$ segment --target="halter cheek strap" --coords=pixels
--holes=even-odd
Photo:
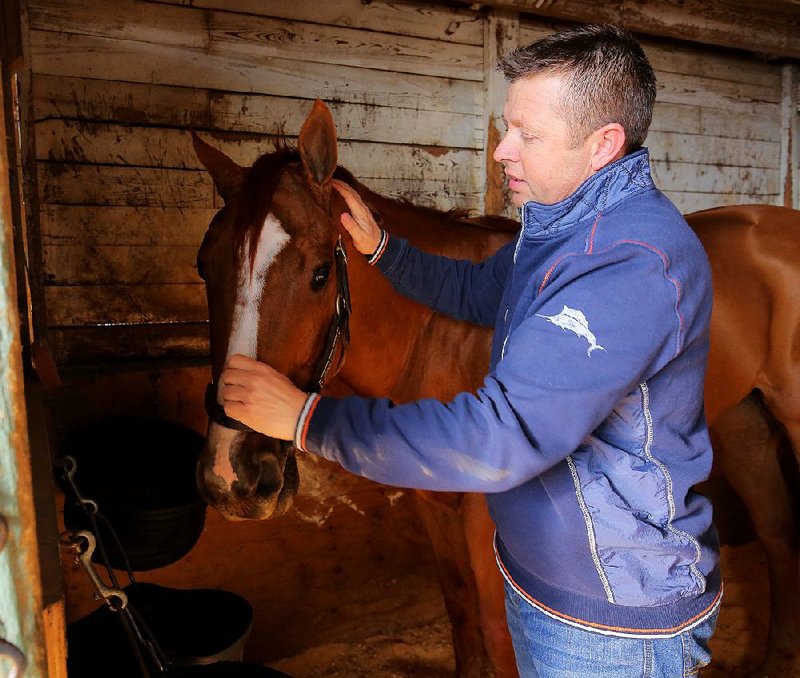
[[[209,418],[217,424],[226,428],[246,432],[253,432],[253,429],[239,421],[230,417],[226,414],[222,405],[218,402],[217,395],[217,384],[210,382],[207,386],[205,392],[205,408]]]
[[[337,282],[337,293],[334,313],[323,350],[317,364],[316,375],[309,390],[321,391],[328,379],[330,369],[333,364],[337,349],[341,345],[335,370],[330,374],[331,378],[340,371],[344,363],[346,350],[350,343],[349,322],[351,311],[351,306],[346,252],[340,235],[334,250],[334,254]]]
[[[315,375],[306,391],[321,391],[329,379],[336,375],[344,365],[346,350],[350,342],[349,322],[352,309],[351,305],[347,264],[347,254],[340,235],[334,249],[334,255],[337,283],[337,293],[334,313],[322,352],[318,360]],[[217,385],[213,381],[207,385],[205,393],[205,409],[210,419],[217,424],[226,428],[246,432],[253,432],[253,429],[239,421],[228,416],[218,400]],[[335,361],[336,367],[331,371]],[[338,351],[338,359],[334,359]]]

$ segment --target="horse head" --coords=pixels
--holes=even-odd
[[[337,163],[336,131],[328,108],[318,100],[301,129],[297,151],[284,145],[258,159],[249,170],[240,166],[193,134],[195,153],[212,177],[225,204],[211,222],[198,253],[198,271],[206,284],[209,316],[212,375],[206,398],[209,422],[206,444],[197,466],[197,484],[205,500],[230,519],[262,519],[285,512],[297,490],[299,480],[293,447],[257,433],[224,416],[217,392],[218,378],[228,357],[240,353],[267,363],[286,375],[301,388],[317,391],[343,355],[349,309],[346,280],[346,257],[340,234],[340,215],[344,205],[330,186]]]

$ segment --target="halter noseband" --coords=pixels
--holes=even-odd
[[[316,366],[315,375],[306,391],[321,391],[328,379],[340,371],[344,363],[346,350],[350,342],[349,321],[352,309],[351,305],[347,264],[347,254],[340,235],[334,249],[334,255],[337,283],[337,293],[334,314],[327,335],[325,345]],[[207,385],[205,393],[205,409],[210,419],[222,427],[252,433],[251,428],[226,414],[222,405],[218,402],[217,385],[213,381]],[[338,347],[339,354],[335,369],[331,372]]]

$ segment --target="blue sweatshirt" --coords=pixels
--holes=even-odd
[[[496,558],[505,578],[532,604],[559,620],[596,632],[620,636],[657,637],[677,635],[717,610],[721,596],[717,539],[710,502],[691,488],[710,473],[712,454],[703,412],[703,384],[708,348],[711,295],[710,268],[703,248],[679,212],[651,182],[648,153],[644,148],[608,166],[585,181],[569,198],[550,206],[528,201],[522,208],[522,229],[517,238],[480,265],[419,252],[402,239],[388,237],[373,259],[399,292],[454,317],[495,327],[489,374],[477,393],[462,393],[448,403],[428,399],[396,406],[388,400],[310,396],[298,423],[296,445],[339,463],[352,472],[387,484],[429,490],[485,492],[496,527]]]

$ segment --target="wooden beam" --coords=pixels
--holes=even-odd
[[[732,0],[718,0],[714,3],[703,0],[682,0],[679,4],[668,0],[618,0],[608,3],[598,3],[593,0],[487,0],[479,4],[559,20],[581,22],[608,22],[622,25],[637,33],[746,50],[775,57],[800,58],[800,6],[795,2],[764,2],[754,7]],[[458,0],[464,4],[475,5],[469,0]]]
[[[485,155],[484,168],[484,191],[482,211],[487,214],[503,214],[505,207],[505,183],[501,169],[493,158],[493,154],[504,133],[502,118],[507,86],[503,75],[496,70],[495,65],[502,55],[518,46],[520,34],[519,16],[515,13],[493,8],[489,12],[485,25],[484,52],[484,151]]]
[[[11,203],[10,194],[15,188],[10,185],[9,159],[5,139],[14,132],[5,126],[5,115],[0,115],[0,204],[0,469],[0,505],[2,566],[0,570],[0,637],[19,648],[28,665],[20,667],[20,675],[47,675],[47,666],[42,611],[42,594],[33,496],[30,451],[28,440],[21,344],[19,331],[20,317],[17,308]],[[0,10],[0,36],[5,34],[5,4]],[[0,111],[5,111],[6,101],[0,87]],[[15,676],[14,665],[6,661],[1,664]],[[6,63],[1,63],[0,73],[6,75]]]
[[[787,207],[800,208],[800,147],[800,100],[798,100],[800,74],[796,65],[787,62],[783,67],[783,78],[781,112],[780,184],[780,194],[778,203]]]

